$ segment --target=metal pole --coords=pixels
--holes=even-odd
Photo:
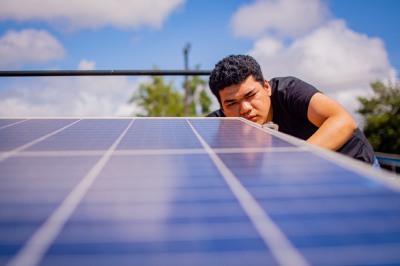
[[[189,101],[190,97],[189,86],[189,79],[188,75],[185,76],[184,85],[185,90],[184,105],[184,115],[185,117],[189,116]],[[188,56],[190,49],[190,43],[187,43],[184,49],[184,57],[185,71],[188,71],[189,69],[189,61]]]
[[[210,75],[212,71],[208,70],[28,70],[26,71],[0,71],[0,77],[28,77],[51,76],[141,76],[145,75],[156,76],[163,76],[168,75],[172,76],[193,75]]]

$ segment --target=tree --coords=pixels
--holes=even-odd
[[[137,92],[133,95],[129,101],[130,104],[134,102],[143,109],[143,113],[133,114],[139,116],[163,117],[174,116],[181,116],[183,108],[183,99],[181,95],[174,87],[172,81],[168,84],[165,83],[163,78],[159,76],[152,76],[152,83],[144,83],[140,84]]]
[[[195,76],[188,79],[188,92],[189,112],[189,116],[204,115],[210,113],[210,107],[212,102],[208,95],[206,91],[206,81],[198,76]]]
[[[373,147],[375,151],[389,153],[399,154],[400,150],[400,84],[392,84],[386,85],[379,81],[370,84],[374,93],[371,97],[358,97],[359,102],[363,105],[356,111],[363,116],[365,120],[365,124],[363,129],[364,133]]]
[[[170,83],[166,84],[162,76],[152,76],[152,83],[144,83],[140,84],[138,91],[133,95],[129,101],[129,103],[135,103],[144,110],[142,112],[134,114],[136,116],[165,117],[179,117],[184,116],[184,96],[183,92],[179,92],[174,86],[172,80]],[[198,76],[188,78],[189,98],[189,116],[195,116],[200,115],[202,116],[210,112],[211,100],[208,96],[206,90],[206,81]]]

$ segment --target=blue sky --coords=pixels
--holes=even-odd
[[[183,49],[187,42],[191,44],[189,60],[191,69],[198,65],[203,69],[212,69],[217,61],[230,54],[251,54],[260,62],[266,79],[276,76],[292,75],[303,79],[339,101],[353,114],[357,104],[356,96],[367,96],[370,92],[369,82],[376,80],[397,80],[400,67],[400,32],[396,26],[400,25],[400,1],[392,0],[230,0],[205,1],[199,0],[120,0],[108,1],[96,0],[66,1],[38,0],[35,5],[23,0],[1,0],[0,9],[0,70],[52,69],[151,69],[155,67],[162,69],[180,69],[184,68]],[[140,82],[146,81],[147,77],[77,77],[73,78],[2,78],[0,84],[0,116],[106,116],[129,115],[136,107],[125,104]]]

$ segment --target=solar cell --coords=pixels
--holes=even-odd
[[[139,118],[77,119],[0,119],[0,265],[9,265],[400,265],[400,187],[391,175],[331,152],[322,151],[285,135],[236,118]]]

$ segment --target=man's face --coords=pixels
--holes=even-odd
[[[221,106],[224,113],[227,117],[241,117],[260,124],[263,124],[272,120],[272,111],[270,98],[271,94],[271,88],[268,82],[266,80],[264,87],[251,76],[249,76],[243,83],[227,87],[219,91],[221,102]]]

